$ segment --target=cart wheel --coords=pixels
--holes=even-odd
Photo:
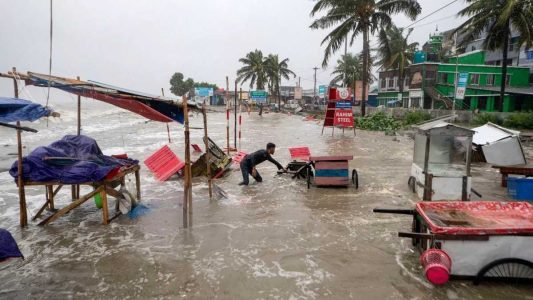
[[[472,282],[476,285],[478,284],[483,280],[505,280],[517,282],[533,282],[533,263],[522,259],[514,258],[507,258],[494,261],[482,268]]]
[[[354,170],[353,168],[352,173],[352,182],[354,185],[357,190],[359,186],[358,183],[358,174],[355,168]]]
[[[306,170],[307,186],[308,189],[310,189],[311,185],[311,167],[307,167]]]
[[[413,193],[416,193],[416,178],[414,176],[410,176],[408,180],[408,185],[410,189]]]

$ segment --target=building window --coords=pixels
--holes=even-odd
[[[511,78],[511,74],[507,74],[506,77],[505,81],[505,85],[508,86],[510,85]]]
[[[475,74],[471,74],[470,79],[470,84],[473,85],[479,85],[479,82],[480,74],[477,74],[473,73]]]
[[[475,51],[476,49],[476,47],[475,46],[471,46],[471,51]]]
[[[485,96],[481,96],[483,97],[478,97],[478,104],[477,108],[482,111],[486,110],[487,108],[487,97]]]
[[[507,59],[507,65],[512,65],[513,63],[513,59],[511,58],[512,59]]]
[[[529,50],[525,52],[527,60],[533,60],[533,50]]]
[[[491,86],[495,85],[494,84],[495,75],[493,74],[488,74],[486,78],[486,85]]]
[[[438,78],[439,82],[439,83],[446,84],[448,80],[448,73],[440,73]]]
[[[511,43],[509,46],[509,51],[513,51],[514,49],[514,43]]]
[[[389,77],[388,82],[388,88],[394,88],[394,77]]]
[[[407,88],[409,87],[409,78],[407,75],[406,78],[404,80],[404,87]]]
[[[386,89],[386,80],[387,79],[383,78],[381,80],[381,87],[382,89]]]
[[[398,77],[394,77],[394,87],[399,87],[398,81]]]

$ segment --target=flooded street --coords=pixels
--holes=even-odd
[[[411,218],[407,216],[372,214],[373,207],[412,208],[418,198],[408,190],[407,181],[412,160],[413,141],[406,136],[386,136],[381,132],[357,131],[356,138],[349,130],[342,135],[338,129],[332,138],[330,128],[321,136],[322,124],[301,117],[270,113],[262,116],[243,114],[241,149],[249,153],[265,147],[268,141],[277,145],[274,157],[285,166],[290,160],[288,146],[309,146],[313,155],[354,155],[349,167],[359,172],[359,188],[326,189],[313,187],[308,190],[304,180],[291,179],[290,175],[276,175],[276,166],[266,162],[257,167],[265,182],[243,187],[236,185],[243,179],[237,167],[226,177],[214,182],[228,194],[228,198],[209,200],[205,178],[195,178],[193,186],[193,229],[182,229],[182,180],[175,178],[166,182],[158,182],[142,163],[142,201],[150,210],[134,219],[122,215],[107,226],[101,224],[101,213],[91,200],[46,227],[39,227],[35,221],[23,230],[18,225],[18,200],[17,187],[6,170],[14,159],[16,136],[13,130],[1,129],[0,158],[0,227],[11,231],[27,260],[0,269],[0,299],[144,299],[148,298],[167,299],[185,298],[192,299],[533,299],[533,287],[498,284],[473,285],[470,281],[452,281],[442,287],[434,287],[426,281],[419,263],[419,255],[411,249],[409,240],[397,238],[397,231],[411,229]],[[82,132],[96,139],[105,154],[125,153],[141,161],[168,142],[166,128],[162,123],[150,122],[121,110],[110,110],[103,113],[84,112]],[[45,119],[31,125],[41,131],[35,134],[24,133],[25,153],[75,131],[74,112],[66,112],[62,121],[51,121],[47,128]],[[474,164],[474,186],[486,199],[499,200],[506,197],[506,190],[499,187],[499,173],[485,164]],[[225,147],[225,113],[209,113],[209,136],[221,147]],[[26,188],[29,216],[33,216],[44,201],[44,188]],[[181,125],[172,124],[172,149],[183,158],[183,134]],[[69,203],[70,190],[64,189],[57,197],[56,206],[61,207]],[[192,141],[203,147],[201,130],[191,130]],[[201,115],[194,115],[191,126],[201,127]],[[113,213],[114,198],[109,205]]]

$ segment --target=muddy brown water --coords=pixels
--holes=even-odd
[[[288,146],[310,146],[313,155],[354,155],[349,168],[356,168],[360,178],[360,188],[329,189],[313,187],[309,190],[303,180],[295,180],[286,175],[276,175],[276,167],[266,162],[257,167],[265,182],[244,187],[236,186],[241,179],[238,169],[215,183],[228,193],[229,198],[208,200],[205,179],[195,179],[193,188],[194,216],[192,229],[182,229],[182,180],[176,179],[158,183],[146,169],[142,170],[142,201],[149,209],[148,213],[133,219],[123,215],[107,226],[101,225],[101,214],[91,200],[46,227],[38,227],[34,221],[25,229],[18,228],[18,202],[16,186],[7,172],[0,172],[0,226],[12,232],[27,260],[0,267],[0,299],[175,299],[179,298],[196,299],[533,299],[533,287],[498,284],[473,285],[470,281],[453,281],[442,287],[434,287],[425,280],[418,262],[418,254],[411,249],[409,241],[396,237],[397,231],[410,229],[410,217],[372,214],[373,207],[411,208],[418,199],[408,190],[407,183],[412,157],[413,141],[407,137],[390,137],[382,133],[357,131],[357,136],[337,130],[333,137],[329,128],[321,136],[321,125],[296,116],[266,114],[262,116],[243,114],[241,149],[250,152],[262,148],[270,141],[278,145],[274,157],[284,165],[289,162]],[[144,120],[121,111],[111,111],[83,126],[83,133],[95,137],[106,154],[126,152],[141,161],[167,142],[165,125]],[[41,133],[24,135],[28,151],[75,131],[73,118],[62,121],[32,124]],[[474,186],[487,199],[504,199],[507,191],[499,187],[498,171],[480,163],[473,168]],[[225,147],[225,114],[211,113],[209,117],[210,138]],[[5,138],[0,153],[4,171],[14,159],[14,132],[2,129],[0,133]],[[29,212],[32,216],[44,200],[43,190],[36,188],[27,188]],[[181,155],[182,128],[172,125],[173,149]],[[57,206],[68,204],[69,190],[59,194]],[[201,130],[192,130],[193,142],[201,144]],[[192,126],[201,126],[200,116],[194,116]]]

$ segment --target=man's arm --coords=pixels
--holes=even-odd
[[[279,170],[284,169],[281,164],[274,159],[271,155],[267,153],[267,160],[276,165],[278,169]]]

